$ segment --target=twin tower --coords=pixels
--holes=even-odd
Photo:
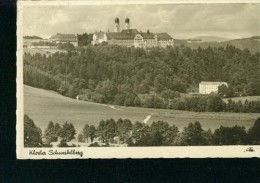
[[[119,18],[116,18],[115,21],[115,32],[120,32],[120,29]],[[126,18],[125,21],[125,28],[126,30],[130,29],[130,22],[129,18]]]

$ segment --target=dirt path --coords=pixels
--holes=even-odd
[[[145,123],[146,124],[149,120],[151,118],[152,114],[151,114],[147,116],[146,117],[143,121],[143,123]]]

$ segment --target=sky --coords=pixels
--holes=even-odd
[[[186,39],[201,36],[217,36],[231,39],[248,37],[260,35],[260,4],[182,4],[154,5],[137,5],[97,5],[63,6],[27,6],[23,7],[23,35],[34,35],[47,38],[57,33],[69,33],[73,34],[92,33],[96,31],[114,31],[114,20],[117,16],[120,20],[121,29],[124,28],[124,21],[127,16],[130,20],[130,28],[135,28],[144,32],[148,30],[153,33],[166,32],[176,39]]]

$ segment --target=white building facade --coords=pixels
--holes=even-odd
[[[218,87],[222,85],[224,85],[228,86],[229,85],[225,82],[206,82],[204,81],[200,83],[199,86],[199,93],[201,94],[205,94],[218,93]]]

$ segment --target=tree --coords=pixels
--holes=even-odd
[[[259,84],[260,82],[254,81],[250,81],[245,87],[245,93],[250,96],[257,95],[259,95],[260,94],[259,90],[260,92],[259,86],[260,88],[260,84]]]
[[[142,136],[134,145],[135,146],[162,146],[163,142],[163,136],[159,133],[161,132],[156,131],[156,132],[149,134],[151,133],[148,133]]]
[[[114,96],[117,92],[117,89],[113,81],[110,81],[109,79],[100,83],[99,84],[97,87],[95,91],[105,96],[106,101],[112,101]]]
[[[164,102],[163,104],[163,100],[154,95],[151,95],[153,96],[149,96],[145,101],[144,100],[143,107],[150,108],[163,108]]]
[[[178,133],[179,132],[178,127],[173,124],[174,125],[170,126],[166,132],[165,137],[164,135],[164,140],[163,144],[166,145],[173,145],[174,143],[175,138],[177,137]]]
[[[105,124],[106,130],[106,139],[110,141],[111,142],[113,142],[115,135],[116,137],[117,128],[116,123],[114,119],[109,119],[111,120],[106,120]]]
[[[114,98],[114,104],[119,105],[124,105],[125,99],[125,94],[121,93],[117,93]]]
[[[138,141],[144,136],[148,133],[149,129],[149,128],[150,127],[145,124],[137,121],[133,126],[132,129],[132,139],[133,137],[134,141]]]
[[[78,142],[85,142],[84,139],[84,137],[82,133],[78,134],[78,138],[77,136]]]
[[[231,127],[225,127],[221,126],[220,128],[216,129],[213,135],[212,140],[212,145],[245,145],[247,142],[247,136],[246,132],[245,127],[241,127],[236,125],[237,126]]]
[[[187,134],[183,133],[178,133],[174,140],[173,145],[178,146],[185,146],[190,145],[188,144],[186,138],[187,140]]]
[[[194,123],[189,123],[187,127],[184,127],[183,134],[184,140],[183,144],[192,145],[208,145],[207,139],[206,138],[204,134],[205,134],[202,128],[200,123],[197,121],[193,124]]]
[[[89,136],[90,138],[89,128],[90,128],[88,124],[87,123],[84,127],[82,132],[84,140],[85,139],[87,139],[87,143],[88,141]]]
[[[122,120],[121,118],[119,119],[118,119],[116,123],[117,127],[117,135],[118,135],[121,142],[126,143],[127,141],[130,137],[130,133],[132,129],[132,124],[130,120],[126,119]]]
[[[78,45],[81,46],[85,46],[90,45],[93,38],[93,34],[82,33],[84,34],[79,34],[77,35],[78,41]]]
[[[178,92],[173,91],[169,89],[162,91],[161,94],[162,98],[174,99],[176,97],[180,97],[180,93]]]
[[[44,133],[44,136],[48,139],[49,139],[50,142],[56,142],[57,140],[57,135],[55,129],[54,123],[51,121],[50,121],[47,128],[46,129]]]
[[[141,106],[141,101],[139,97],[137,95],[134,100],[134,106],[139,107]]]
[[[93,143],[93,141],[96,136],[96,129],[94,125],[91,125],[89,128],[89,136],[92,143]]]
[[[165,86],[165,78],[161,75],[157,75],[154,80],[154,86],[155,90],[157,93],[161,93],[161,90],[162,92]]]
[[[136,95],[132,93],[126,93],[124,104],[126,106],[135,106],[135,103]]]
[[[161,135],[163,139],[162,145],[172,145],[173,142],[176,137],[178,132],[178,128],[174,125],[170,126],[169,125],[167,122],[163,121],[156,121],[158,122],[153,122],[150,127],[151,133],[156,134],[154,133],[159,132]]]
[[[226,97],[224,98],[230,97],[234,97],[234,91],[232,87],[231,86],[227,86],[224,84],[218,87],[218,94],[222,97]]]
[[[248,134],[250,142],[250,144],[260,145],[260,118],[257,118],[254,124],[254,126],[249,129]]]
[[[55,133],[55,137],[57,140],[55,141],[57,141],[59,136],[60,136],[61,130],[62,129],[59,123],[55,123],[54,129]]]
[[[76,131],[73,125],[73,124],[66,122],[62,127],[60,133],[60,137],[66,142],[68,142],[75,138]]]
[[[106,130],[105,121],[103,120],[102,119],[99,123],[98,127],[97,128],[97,133],[100,138],[100,139],[102,142],[106,142],[107,138],[106,140]]]
[[[41,147],[43,145],[42,140],[41,133],[42,133],[40,128],[39,128],[35,125],[33,120],[27,115],[24,115],[24,147]]]
[[[111,142],[113,142],[115,135],[116,137],[117,132],[117,128],[116,123],[114,119],[110,119],[105,121],[103,120],[101,120],[98,127],[97,128],[97,135],[99,136],[101,141],[106,143]]]
[[[58,45],[58,49],[70,51],[73,50],[75,50],[75,48],[73,44],[69,43],[59,43]]]
[[[224,102],[222,100],[219,95],[217,95],[211,94],[213,95],[209,95],[207,99],[207,106],[206,110],[210,112],[218,112],[223,111]]]

